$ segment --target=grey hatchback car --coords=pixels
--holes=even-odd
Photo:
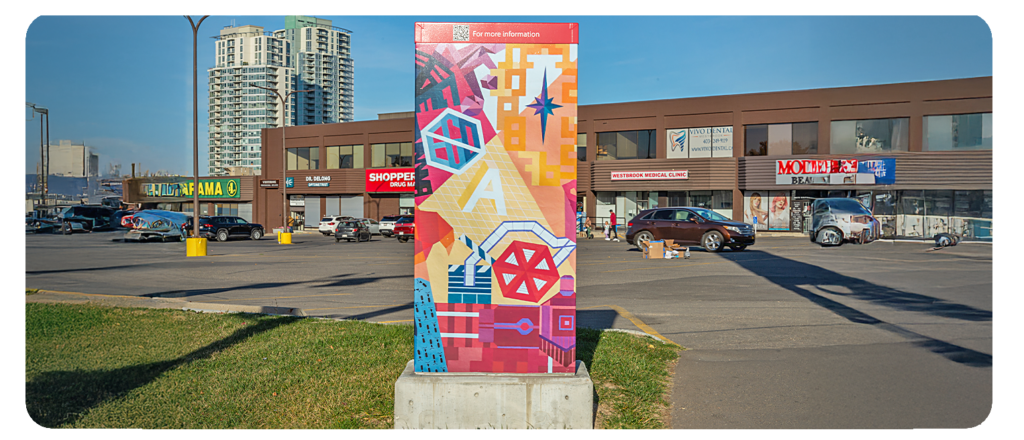
[[[350,242],[355,239],[357,242],[370,241],[371,234],[370,229],[364,222],[356,220],[345,220],[338,223],[334,233],[336,242],[339,242],[344,239]]]

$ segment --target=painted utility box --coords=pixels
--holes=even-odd
[[[573,23],[417,23],[415,61],[416,138],[415,143],[415,372],[440,373],[574,373],[576,340],[576,241],[575,226],[577,165],[577,59],[578,25]]]

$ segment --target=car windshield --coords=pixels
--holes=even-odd
[[[328,222],[335,221],[331,218],[327,217],[328,218],[322,218],[321,222]]]
[[[358,226],[358,224],[354,222],[345,222],[341,225],[344,227],[349,228],[354,228]]]
[[[396,216],[384,216],[381,221],[394,221],[399,218]]]
[[[693,208],[692,210],[699,215],[704,218],[711,221],[731,221],[731,220],[720,214],[711,210],[700,208]]]
[[[397,223],[413,223],[415,219],[411,218],[403,218],[399,220],[398,219]]]
[[[857,214],[868,215],[872,214],[859,202],[854,199],[832,199],[827,202],[831,209],[835,211]]]

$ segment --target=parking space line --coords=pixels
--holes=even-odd
[[[666,343],[682,348],[679,344],[662,335],[626,309],[616,305],[599,305],[577,309],[580,310],[589,309],[601,307],[605,307],[613,309],[621,316],[625,318],[646,333]]]
[[[87,296],[111,297],[116,298],[125,298],[144,299],[148,297],[145,297],[126,295],[102,294],[83,293],[79,292],[62,291],[43,289],[39,289],[39,293],[52,293],[65,294]]]

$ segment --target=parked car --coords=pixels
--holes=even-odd
[[[393,235],[393,229],[396,223],[400,220],[404,218],[413,218],[413,215],[399,215],[395,216],[386,216],[381,219],[379,226],[379,233],[385,237],[389,237]]]
[[[60,231],[61,224],[53,220],[34,217],[26,217],[26,233],[52,233]]]
[[[371,236],[369,227],[365,223],[360,220],[354,219],[341,221],[337,226],[334,233],[336,242],[339,242],[344,239],[350,242],[354,239],[358,242],[369,241]]]
[[[57,221],[61,222],[66,234],[79,229],[75,227],[76,222],[80,226],[82,231],[105,230],[110,230],[116,226],[113,222],[114,210],[110,208],[97,205],[78,205],[65,208],[58,214]]]
[[[755,243],[755,232],[752,225],[731,220],[709,209],[694,207],[667,207],[646,210],[642,211],[628,223],[626,236],[627,242],[642,250],[641,243],[653,240],[673,239],[677,243],[685,246],[698,245],[710,252],[720,251],[724,246],[736,251],[741,251]]]
[[[355,220],[361,221],[366,224],[370,231],[371,235],[380,235],[379,227],[381,223],[374,219],[368,218],[360,218]]]
[[[812,211],[812,222],[810,232],[810,240],[824,246],[838,246],[845,242],[853,242],[862,244],[877,240],[881,235],[881,224],[858,200],[849,198],[824,198],[815,200]]]
[[[160,210],[144,210],[136,213],[133,217],[132,227],[125,234],[123,238],[126,241],[136,241],[140,242],[153,240],[168,241],[184,241],[183,225],[192,217],[185,213]]]
[[[248,222],[243,218],[232,216],[202,216],[199,220],[199,231],[200,237],[211,239],[215,238],[218,241],[223,242],[233,237],[248,237],[254,240],[259,240],[265,235],[265,231],[262,225]],[[191,216],[183,227],[187,235],[191,235],[192,229],[193,231]]]
[[[349,216],[326,216],[328,217],[323,217],[319,223],[318,231],[324,235],[324,236],[328,236],[332,235],[340,222],[353,219],[353,217]]]
[[[132,221],[135,213],[135,211],[125,210],[119,210],[114,212],[113,217],[113,221],[114,225],[118,225],[125,228],[131,228],[133,223]]]
[[[403,217],[396,222],[393,231],[393,235],[395,235],[400,242],[406,242],[410,239],[415,237],[415,228],[414,219],[411,217]]]

